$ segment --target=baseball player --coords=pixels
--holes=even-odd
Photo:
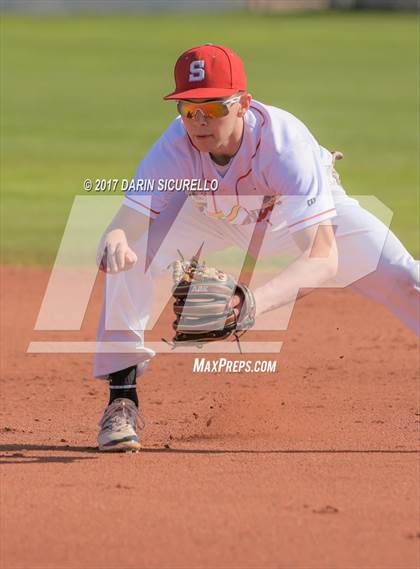
[[[137,450],[140,446],[136,427],[138,415],[137,377],[143,374],[154,353],[144,345],[144,331],[149,318],[154,282],[157,276],[179,257],[180,250],[186,259],[200,253],[201,257],[233,245],[260,257],[292,253],[292,262],[272,280],[254,291],[257,316],[293,301],[299,288],[299,296],[333,280],[385,305],[410,328],[419,335],[419,264],[385,225],[346,194],[334,168],[335,154],[320,146],[306,126],[293,115],[283,110],[254,101],[247,89],[244,67],[240,57],[230,49],[220,45],[207,44],[184,51],[175,64],[175,90],[164,99],[176,102],[178,114],[141,162],[134,177],[135,189],[126,193],[122,206],[105,232],[98,250],[98,262],[107,275],[106,296],[98,331],[98,345],[113,342],[136,346],[131,350],[97,351],[94,364],[94,376],[109,380],[110,399],[101,421],[98,442],[101,451]],[[240,297],[234,294],[230,303],[237,313],[241,310]],[[217,189],[207,189],[216,180]],[[163,191],[175,187],[183,191]]]

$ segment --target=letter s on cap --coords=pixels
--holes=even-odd
[[[189,72],[190,70],[189,77],[189,81],[191,82],[200,81],[204,80],[205,76],[205,71],[204,69],[205,65],[205,61],[203,60],[195,60],[191,62]]]

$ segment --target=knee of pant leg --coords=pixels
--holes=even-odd
[[[393,281],[392,294],[398,294],[398,293],[414,298],[418,297],[420,290],[420,263],[416,261],[402,265],[398,265],[394,266],[391,275]]]
[[[420,294],[419,271],[419,262],[400,268],[393,291],[387,301],[387,303],[393,312],[411,329],[419,336],[420,334],[420,324],[419,320],[420,314]]]
[[[413,295],[418,299],[420,292],[420,262],[416,261],[413,266],[409,272],[408,283],[409,293]]]
[[[411,272],[412,272],[412,277],[414,282],[414,286],[419,292],[420,288],[420,261],[414,261],[413,264]]]

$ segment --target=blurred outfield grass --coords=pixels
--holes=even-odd
[[[287,109],[305,122],[324,147],[344,150],[345,159],[339,166],[344,186],[350,194],[374,194],[395,212],[392,227],[414,255],[419,256],[418,225],[419,148],[418,129],[418,19],[413,13],[318,13],[287,15],[270,15],[246,13],[137,15],[123,16],[30,17],[3,15],[1,25],[1,119],[2,261],[11,264],[48,264],[53,262],[75,194],[87,195],[82,188],[84,178],[130,178],[138,162],[175,115],[175,105],[161,100],[173,87],[173,65],[180,52],[194,45],[209,42],[226,44],[240,53],[246,64],[250,91],[256,99]]]

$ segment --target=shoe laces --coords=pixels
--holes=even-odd
[[[142,416],[140,416],[138,409],[132,401],[121,398],[113,401],[107,408],[99,424],[103,430],[108,430],[119,431],[125,429],[129,424],[134,430],[139,423],[142,430],[145,426],[145,422]]]

